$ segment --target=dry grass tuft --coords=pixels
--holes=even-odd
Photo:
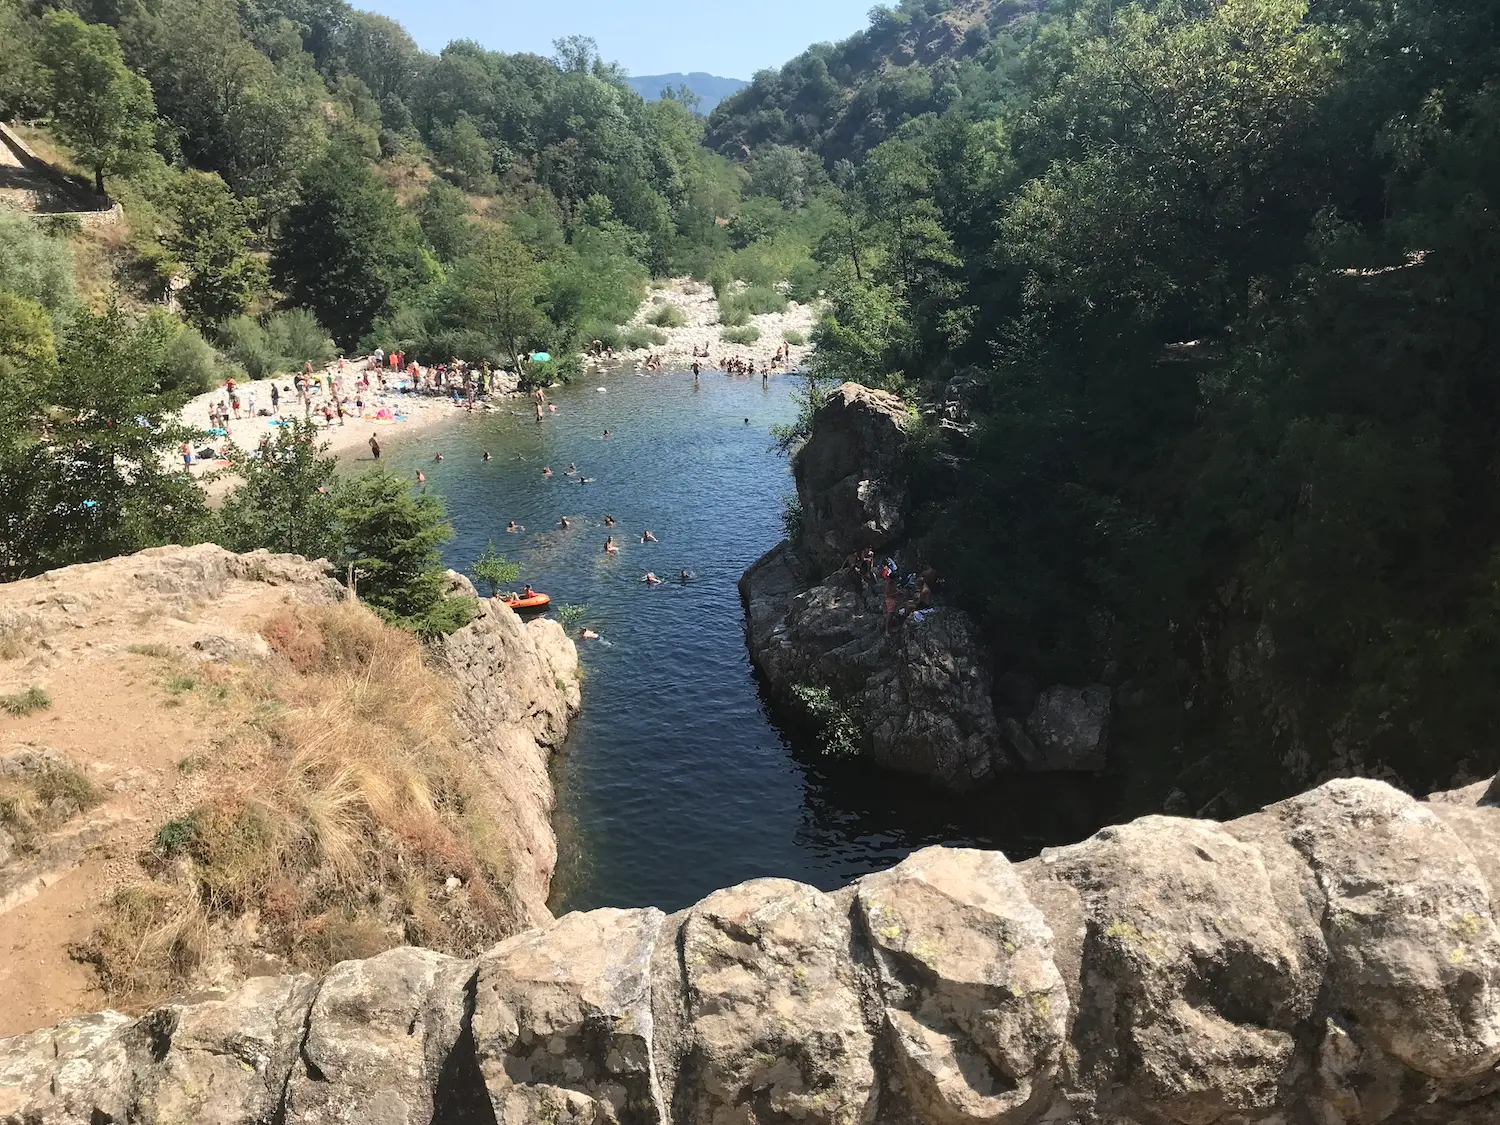
[[[32,684],[24,691],[16,694],[0,695],[0,709],[12,716],[23,717],[50,707],[52,701],[50,696],[44,689]]]
[[[0,777],[0,826],[13,837],[23,852],[32,850],[38,838],[56,829],[76,815],[98,804],[101,798],[92,782],[74,767],[59,759],[35,770]]]
[[[425,664],[420,642],[357,606],[288,609],[260,627],[275,656],[267,669],[239,672],[241,683],[215,711],[242,714],[237,735],[198,770],[208,796],[189,816],[162,826],[151,860],[159,881],[188,896],[212,928],[256,912],[261,949],[313,971],[352,956],[366,956],[405,941],[470,955],[506,935],[512,922],[501,900],[509,864],[487,801],[481,767],[462,747],[452,720],[452,690]],[[165,893],[116,908],[87,951],[111,989],[129,997],[147,994],[164,979],[184,981],[193,967],[182,943],[156,937],[179,896]],[[463,885],[456,893],[446,887],[452,877]]]

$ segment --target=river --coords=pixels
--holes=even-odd
[[[422,468],[430,490],[446,498],[456,535],[444,553],[449,566],[466,571],[489,542],[522,566],[522,579],[564,604],[588,606],[583,621],[603,638],[578,642],[585,671],[584,708],[554,766],[560,858],[552,902],[555,912],[609,906],[683,908],[717,888],[762,876],[792,877],[830,890],[933,842],[1000,848],[1016,859],[1083,837],[1100,824],[1098,787],[1019,778],[976,798],[958,799],[914,780],[794,752],[768,715],[747,654],[737,582],[744,570],[781,538],[782,501],[794,489],[786,458],[773,448],[769,427],[793,419],[795,378],[741,380],[706,372],[697,391],[691,374],[645,375],[593,373],[552,396],[558,410],[539,425],[525,402],[517,400],[397,444],[387,461],[410,478]],[[615,516],[619,556],[604,555],[605,514]],[[654,589],[640,582],[647,570],[669,580]],[[565,474],[572,462],[591,484]],[[648,528],[660,543],[638,542]],[[511,519],[525,531],[506,534]]]

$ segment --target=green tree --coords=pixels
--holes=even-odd
[[[308,167],[301,177],[299,198],[284,218],[272,256],[272,276],[291,302],[312,309],[342,347],[354,348],[376,319],[389,312],[393,296],[422,277],[423,265],[412,222],[360,155],[336,146]]]
[[[6,403],[0,459],[0,565],[6,578],[22,577],[60,566],[110,557],[169,542],[199,542],[206,524],[205,495],[192,478],[175,470],[177,445],[191,435],[172,419],[187,395],[161,391],[173,334],[149,318],[135,320],[116,306],[97,314],[82,308],[71,313],[58,343],[58,363],[51,368],[35,308],[11,301],[6,317],[10,334],[31,342],[25,348],[13,345],[17,354],[31,353],[28,378],[16,379],[13,357],[4,384]]]
[[[530,250],[507,227],[487,228],[476,251],[455,264],[450,273],[445,302],[451,316],[496,343],[514,370],[525,372],[524,357],[551,332],[552,325],[538,303],[544,292],[545,278]]]
[[[437,161],[452,172],[460,186],[470,191],[483,192],[493,189],[494,183],[493,175],[494,153],[472,119],[462,112],[452,126],[443,126],[436,130],[432,142],[433,153]]]
[[[73,12],[53,10],[44,15],[40,58],[48,72],[48,107],[58,136],[72,147],[79,160],[94,173],[96,189],[103,195],[106,175],[124,174],[139,166],[155,143],[155,107],[149,82],[126,68],[116,31],[101,25],[87,25]]]
[[[474,574],[486,587],[490,598],[494,598],[503,589],[513,585],[519,578],[521,567],[497,552],[494,542],[490,541],[483,555],[474,562],[472,569]]]
[[[415,496],[406,482],[382,469],[341,483],[338,492],[340,519],[345,539],[343,561],[355,568],[358,596],[389,622],[427,637],[449,634],[472,620],[477,609],[472,599],[449,594],[447,574],[441,565],[440,546],[453,536],[441,500],[431,495]]]
[[[166,198],[175,224],[163,241],[186,270],[187,282],[179,297],[190,318],[201,326],[213,325],[242,314],[266,282],[265,265],[249,251],[251,207],[236,198],[217,174],[188,171],[170,185]]]
[[[417,214],[423,233],[439,260],[445,263],[452,262],[467,253],[476,230],[470,219],[472,208],[463,192],[443,180],[434,180],[418,205]]]
[[[343,547],[334,490],[337,462],[326,454],[328,443],[320,438],[316,424],[292,417],[250,455],[232,446],[229,455],[232,471],[242,481],[227,497],[219,513],[215,539],[234,551],[265,549],[312,558],[338,559]]]

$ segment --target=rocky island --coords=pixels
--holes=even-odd
[[[775,699],[785,704],[806,687],[829,692],[860,729],[872,761],[883,768],[925,776],[952,790],[971,789],[1009,770],[1090,771],[1105,767],[1113,694],[1105,685],[1052,685],[1042,690],[1021,676],[1007,676],[1000,692],[977,626],[961,607],[944,604],[895,630],[888,628],[881,578],[860,571],[850,560],[867,549],[877,553],[877,567],[890,555],[902,574],[919,570],[919,548],[908,540],[906,461],[909,416],[906,405],[892,394],[845,382],[817,408],[808,437],[792,458],[802,522],[798,541],[779,544],[745,574],[740,585],[751,655]]]

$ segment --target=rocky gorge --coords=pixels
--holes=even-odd
[[[870,759],[882,768],[924,776],[951,790],[973,789],[1008,771],[1098,771],[1106,766],[1112,709],[1112,690],[1101,684],[1058,684],[1040,688],[1022,675],[996,675],[975,622],[960,606],[941,603],[888,629],[883,582],[850,561],[867,549],[876,553],[877,570],[889,559],[899,575],[916,574],[926,565],[907,528],[908,490],[906,456],[912,426],[907,406],[892,394],[845,382],[816,409],[807,438],[792,458],[801,520],[799,536],[774,548],[745,573],[740,585],[751,655],[776,702],[795,709],[799,691],[823,691],[858,728]],[[902,604],[915,599],[914,587],[900,592]]]
[[[1144,1125],[1273,1122],[1295,1125],[1479,1125],[1500,1116],[1500,945],[1494,890],[1500,879],[1500,817],[1494,784],[1414,800],[1375,780],[1341,780],[1228,824],[1149,816],[1017,865],[998,853],[932,847],[834,894],[776,878],[719,891],[679,914],[609,909],[566,916],[466,960],[409,947],[338,965],[322,976],[268,976],[160,1006],[136,1020],[108,1011],[0,1042],[0,1123],[180,1122],[580,1122],[637,1125],[737,1122]]]

